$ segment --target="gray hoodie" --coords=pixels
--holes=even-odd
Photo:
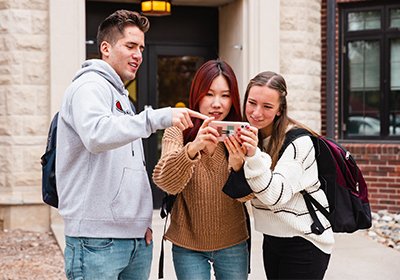
[[[141,138],[146,138],[158,129],[164,129],[172,125],[172,112],[170,107],[156,110],[148,109],[136,115],[128,100],[128,93],[119,77],[110,65],[101,60],[89,60],[84,63],[65,93],[58,121],[56,167],[57,188],[59,199],[59,211],[65,222],[65,235],[76,237],[121,238],[139,238],[144,237],[146,229],[151,226],[153,206],[151,190],[146,170],[142,142]]]

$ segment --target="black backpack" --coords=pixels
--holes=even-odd
[[[42,172],[42,198],[45,203],[58,209],[58,198],[56,186],[55,166],[56,154],[56,145],[57,131],[58,111],[53,118],[51,122],[48,134],[46,149],[44,153],[41,158]]]
[[[162,200],[162,204],[160,210],[160,216],[162,219],[167,218],[167,216],[171,213],[173,206],[174,203],[176,199],[177,195],[175,195],[169,194],[165,192],[164,197]]]
[[[325,192],[329,203],[329,212],[305,190],[301,192],[305,200],[309,212],[313,220],[311,227],[311,231],[317,235],[322,234],[325,230],[318,218],[315,211],[318,210],[329,220],[334,232],[338,232],[351,233],[357,230],[370,228],[372,224],[371,211],[369,203],[367,185],[361,172],[350,152],[333,140],[320,136],[313,135],[305,129],[299,128],[288,131],[283,145],[280,152],[280,156],[287,146],[291,144],[298,137],[306,135],[310,136],[313,142],[318,168],[318,174],[321,185],[321,189]]]

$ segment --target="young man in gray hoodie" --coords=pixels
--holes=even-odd
[[[148,137],[158,129],[164,129],[173,125],[183,130],[192,126],[191,117],[208,118],[199,113],[183,108],[148,109],[138,114],[128,99],[128,92],[124,86],[124,82],[135,79],[137,71],[142,61],[142,53],[145,47],[144,34],[149,28],[148,19],[138,13],[120,9],[108,17],[99,26],[97,38],[101,58],[86,61],[76,75],[72,83],[66,90],[58,120],[56,167],[57,186],[59,199],[59,211],[64,220],[66,240],[65,255],[65,271],[68,279],[149,279],[152,256],[152,236],[151,227],[153,210],[151,189],[145,166],[142,139]]]

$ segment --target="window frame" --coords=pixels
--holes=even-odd
[[[400,8],[400,4],[389,1],[374,1],[370,2],[347,3],[339,6],[339,104],[338,113],[339,121],[338,130],[340,139],[349,140],[400,140],[400,135],[389,135],[389,112],[390,72],[390,40],[395,39],[400,39],[400,28],[389,28],[390,24],[390,10],[394,8]],[[350,72],[347,46],[349,42],[356,41],[368,41],[371,40],[378,41],[380,46],[379,53],[379,64],[380,68],[379,72],[380,76],[379,87],[380,94],[379,99],[380,132],[379,135],[348,135],[346,132],[346,122],[349,117],[349,112]],[[348,21],[348,14],[354,12],[364,12],[373,10],[380,11],[381,18],[380,19],[381,25],[379,29],[348,31],[349,22]]]

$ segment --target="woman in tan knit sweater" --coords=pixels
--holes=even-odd
[[[162,142],[162,155],[153,172],[153,180],[160,188],[170,194],[177,194],[177,198],[174,204],[171,214],[171,223],[164,237],[173,243],[172,249],[175,272],[178,279],[210,279],[211,263],[213,267],[216,279],[247,279],[248,263],[248,250],[246,241],[248,237],[244,208],[242,204],[224,194],[222,190],[231,170],[240,169],[244,159],[234,154],[228,154],[223,142],[217,141],[218,131],[207,125],[213,120],[222,120],[237,121],[241,120],[239,96],[237,82],[234,72],[228,64],[220,60],[211,60],[202,65],[196,73],[191,86],[189,101],[190,108],[210,117],[202,123],[197,119],[193,120],[193,126],[182,133],[179,129],[172,127],[165,130]]]

